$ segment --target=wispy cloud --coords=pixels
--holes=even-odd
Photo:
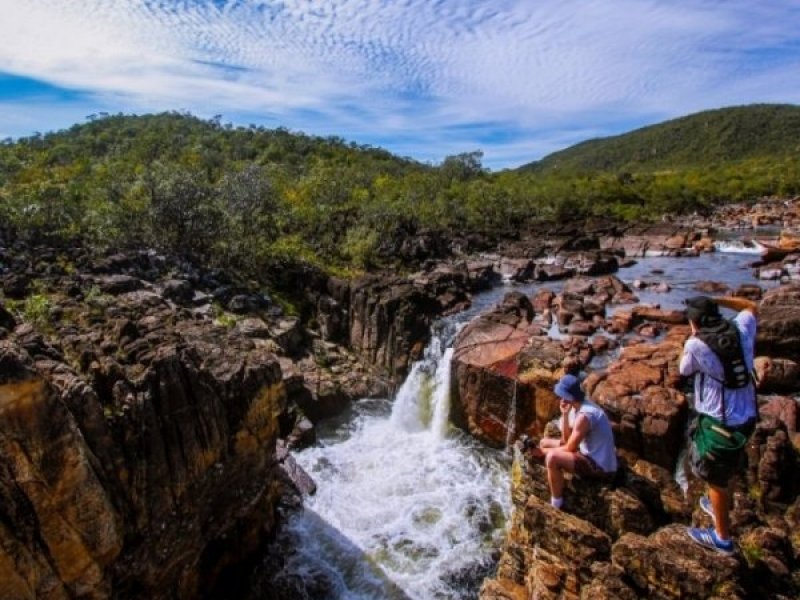
[[[25,102],[27,112],[2,111],[0,133],[29,134],[31,121],[43,117],[38,130],[69,124],[57,120],[75,112],[183,109],[207,116],[218,113],[235,122],[261,122],[383,145],[399,153],[436,161],[448,153],[483,148],[488,166],[496,167],[523,163],[591,134],[600,135],[710,107],[761,101],[796,102],[800,88],[800,43],[794,29],[800,21],[800,6],[793,0],[758,3],[740,0],[545,0],[282,0],[176,1],[142,0],[0,0],[0,64],[3,71],[81,93],[68,101],[47,94]]]

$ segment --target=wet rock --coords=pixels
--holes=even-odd
[[[500,261],[499,268],[500,273],[503,279],[513,281],[522,282],[531,281],[534,277],[535,269],[536,265],[532,259],[513,259],[505,258]]]
[[[308,496],[315,495],[317,488],[316,484],[312,478],[297,462],[286,447],[282,442],[278,442],[276,449],[276,460],[280,463],[283,470],[301,494]]]
[[[707,295],[722,295],[730,292],[730,287],[723,283],[712,281],[702,281],[694,284],[694,289],[697,291]]]
[[[494,268],[494,264],[490,261],[474,261],[466,263],[466,267],[470,284],[471,291],[481,291],[490,289],[494,285],[501,279],[501,275],[496,272]]]
[[[439,314],[441,305],[434,295],[422,287],[400,280],[382,282],[370,279],[354,284],[351,296],[351,311],[349,337],[351,346],[367,363],[384,368],[391,376],[401,376],[406,373],[411,362],[419,356],[430,335],[430,324],[434,316]]]
[[[566,279],[575,275],[576,270],[566,268],[562,265],[554,264],[537,264],[534,277],[536,281],[552,281]]]
[[[632,226],[621,232],[619,236],[605,238],[601,240],[601,248],[607,250],[622,249],[626,257],[662,256],[675,256],[683,254],[701,239],[701,234],[669,224]]]
[[[683,311],[677,310],[664,310],[657,306],[640,305],[633,308],[632,313],[634,322],[640,322],[644,320],[672,325],[683,324],[687,322]]]

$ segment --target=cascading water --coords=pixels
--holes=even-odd
[[[506,424],[506,431],[505,450],[507,454],[510,454],[516,431],[517,396],[518,390],[518,380],[514,378],[512,396]]]
[[[295,573],[311,582],[324,580],[328,599],[447,599],[474,598],[483,577],[492,566],[492,554],[501,542],[504,523],[510,509],[508,465],[500,453],[481,446],[466,435],[449,427],[451,344],[458,326],[450,320],[437,323],[423,360],[416,363],[393,401],[361,401],[347,420],[320,432],[321,443],[296,455],[297,461],[317,480],[318,493],[305,501],[305,512],[293,518],[290,527],[302,552],[292,559],[296,564]]]

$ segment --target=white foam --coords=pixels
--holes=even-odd
[[[718,241],[714,243],[714,247],[717,252],[728,253],[761,255],[766,249],[763,245],[755,241],[735,240],[731,240],[729,241]]]
[[[502,540],[502,528],[510,508],[508,465],[498,461],[499,453],[485,449],[466,435],[449,427],[451,348],[442,349],[447,343],[436,336],[397,394],[391,415],[364,411],[347,427],[350,436],[329,445],[319,445],[296,454],[297,461],[319,484],[316,496],[306,499],[307,514],[295,518],[290,526],[301,539],[304,560],[336,583],[331,599],[358,600],[370,598],[459,598],[476,590],[458,590],[449,575],[454,577],[485,562]]]

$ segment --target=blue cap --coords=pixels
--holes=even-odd
[[[554,393],[562,399],[572,402],[583,402],[585,398],[585,394],[581,388],[580,381],[575,375],[567,374],[560,379],[554,388]]]

